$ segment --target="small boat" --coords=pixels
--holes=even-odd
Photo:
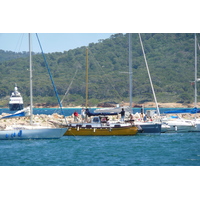
[[[191,120],[189,120],[177,117],[175,119],[172,115],[171,117],[165,118],[162,119],[162,132],[165,133],[174,132],[179,133],[186,132],[190,132],[195,130],[195,123]]]
[[[64,135],[68,128],[67,127],[63,128],[55,128],[42,126],[39,124],[34,124],[32,118],[33,120],[33,104],[32,97],[33,99],[32,90],[32,65],[30,41],[31,41],[30,34],[29,35],[29,42],[30,62],[30,109],[19,111],[11,115],[6,116],[1,118],[2,119],[15,117],[19,117],[26,116],[30,115],[30,125],[17,125],[15,124],[4,127],[1,127],[0,134],[0,140],[13,140],[32,139],[58,139],[62,137]]]
[[[10,111],[15,111],[24,109],[23,108],[23,99],[19,91],[18,90],[17,84],[15,84],[14,91],[14,93],[13,91],[10,97],[9,103],[9,107]]]

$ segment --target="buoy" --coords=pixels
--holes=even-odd
[[[7,139],[9,137],[7,133],[5,136]]]

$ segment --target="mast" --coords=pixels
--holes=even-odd
[[[133,34],[129,33],[129,91],[130,103],[131,113],[132,111],[132,35]]]
[[[86,48],[86,105],[85,105],[87,109],[88,105],[88,48]]]
[[[147,62],[146,57],[144,50],[144,49],[143,45],[142,40],[139,32],[139,37],[142,49],[143,53],[146,66],[149,78],[152,90],[154,98],[156,105],[158,115],[160,116],[160,111],[159,110],[157,101],[156,96],[154,91],[154,87],[153,86],[152,81],[149,70]]]
[[[197,107],[197,80],[198,82],[197,77],[197,41],[196,32],[195,35],[195,83],[194,81],[195,85],[195,89],[194,93],[195,91],[195,96],[194,107]]]
[[[33,101],[32,86],[32,62],[31,47],[32,49],[31,44],[31,35],[29,32],[29,53],[30,67],[30,123],[32,126],[33,120],[33,115],[32,117],[33,111]]]

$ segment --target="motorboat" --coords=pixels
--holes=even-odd
[[[15,111],[24,109],[23,108],[23,99],[19,91],[18,90],[17,84],[15,84],[14,91],[14,93],[13,91],[10,97],[9,103],[9,107],[10,111]]]

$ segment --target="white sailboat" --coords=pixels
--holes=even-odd
[[[163,124],[165,124],[169,126],[170,127],[166,130],[162,130],[162,132],[200,132],[200,121],[195,118],[195,120],[190,120],[184,119],[180,117],[178,117],[175,119],[163,118],[162,120]],[[199,80],[197,77],[197,38],[195,33],[195,73],[194,88],[195,86],[194,95],[195,98],[194,103],[194,108],[190,109],[182,109],[170,111],[163,112],[166,114],[183,114],[185,113],[192,114],[196,115],[200,110],[198,109],[197,108],[197,83]]]
[[[7,126],[2,130],[0,130],[0,140],[11,140],[30,139],[56,139],[60,138],[64,135],[67,130],[67,128],[56,128],[40,126],[41,125],[35,124],[33,122],[33,103],[32,96],[33,98],[32,91],[32,66],[31,47],[31,36],[29,33],[29,42],[30,62],[30,125],[13,125]]]
[[[198,78],[197,77],[197,37],[195,33],[195,82],[194,80],[195,88],[195,92],[194,90],[195,95],[194,93],[195,98],[194,105],[196,109],[197,107],[197,95],[198,97],[197,92],[197,83],[200,79]],[[195,120],[193,121],[195,125],[195,129],[194,127],[192,131],[196,132],[200,132],[200,119],[196,119],[196,115],[195,118]],[[199,112],[199,109],[197,109],[197,112]]]

